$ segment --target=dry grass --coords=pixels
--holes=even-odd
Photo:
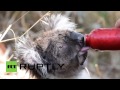
[[[0,54],[1,56],[0,57],[4,57],[0,59],[0,63],[1,61],[0,66],[2,69],[0,71],[0,78],[3,79],[34,79],[37,77],[32,76],[30,72],[25,70],[20,70],[18,66],[17,68],[17,72],[15,73],[6,73],[6,61],[10,61],[14,56],[14,54],[12,54],[9,58],[8,54],[9,52],[7,48],[5,52],[6,53]],[[17,20],[12,24],[9,25],[3,34],[1,34],[0,41],[1,42],[3,42],[3,41],[2,41],[5,36],[8,32],[9,31],[11,30],[13,33],[14,37],[15,38],[11,40],[16,40],[15,41],[15,43],[18,38],[16,38],[16,36],[14,32],[11,28],[13,24],[14,24],[24,16],[26,14],[23,15]],[[38,22],[42,20],[42,18],[46,17],[45,16],[50,14],[50,12],[47,12],[46,14],[41,17],[41,18],[37,20],[38,21],[34,23],[29,29],[24,32],[26,33],[23,33],[20,37],[24,36],[24,35],[30,31]],[[4,42],[7,41],[5,42],[10,41],[10,39],[8,40],[9,39],[5,40],[4,39]],[[16,13],[12,15],[14,16],[12,17],[16,17],[13,15],[16,15]],[[7,56],[6,54],[7,52]]]

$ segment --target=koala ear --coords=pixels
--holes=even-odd
[[[30,39],[29,35],[25,36],[24,36],[18,39],[15,44],[15,55],[20,61],[21,59],[21,62],[32,65],[37,64],[43,64],[42,61],[41,55],[38,53],[38,50],[36,50],[36,46],[34,42]],[[43,67],[38,70],[35,71],[39,72],[37,73],[41,75],[39,76],[45,76],[47,72],[47,67],[46,69],[45,64]]]
[[[68,30],[72,31],[76,29],[76,24],[70,21],[70,20],[67,16],[59,14],[53,14],[49,16],[48,16],[43,19],[42,23],[41,23],[44,30]]]
[[[29,35],[24,36],[20,37],[17,41],[16,39],[15,46],[15,56],[19,59],[23,61],[24,63],[33,64],[36,62],[37,58],[41,59],[40,58],[40,55],[39,57],[36,51],[35,52],[35,47],[33,42],[30,38]]]

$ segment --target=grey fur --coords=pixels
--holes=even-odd
[[[15,50],[16,48],[16,57],[23,63],[27,63],[32,65],[35,64],[43,63],[44,64],[48,63],[53,64],[57,63],[58,64],[64,64],[63,68],[62,69],[54,70],[53,68],[57,67],[55,66],[53,67],[48,71],[46,66],[45,66],[39,70],[36,70],[38,74],[41,78],[71,78],[76,76],[76,78],[81,78],[82,73],[84,69],[83,64],[85,60],[87,55],[87,51],[81,53],[81,49],[82,49],[84,45],[82,42],[77,42],[80,40],[82,40],[83,36],[84,35],[80,34],[79,35],[80,36],[77,41],[72,38],[71,37],[71,33],[75,32],[77,35],[79,34],[75,31],[76,27],[74,23],[69,21],[69,19],[65,16],[60,15],[62,14],[54,15],[54,14],[52,15],[44,18],[45,24],[43,21],[42,25],[45,31],[42,36],[38,37],[35,41],[32,41],[29,36],[20,38],[21,39],[16,42]],[[89,77],[84,77],[87,78]],[[79,74],[80,76],[78,76]]]

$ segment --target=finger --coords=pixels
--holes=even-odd
[[[120,28],[120,19],[118,19],[115,24],[115,26],[116,28]]]

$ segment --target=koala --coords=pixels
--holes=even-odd
[[[15,45],[15,55],[21,63],[23,63],[28,64],[32,66],[36,64],[43,64],[43,67],[38,69],[36,68],[33,70],[32,71],[33,74],[40,79],[89,79],[90,77],[86,71],[85,72],[84,63],[85,61],[87,56],[87,52],[89,48],[85,46],[84,41],[84,35],[75,31],[76,29],[76,25],[75,23],[70,21],[69,17],[66,16],[61,14],[53,14],[44,18],[42,23],[41,24],[44,31],[43,33],[34,40],[28,35],[22,37],[18,40],[17,41]],[[50,64],[52,66],[49,66],[49,71],[48,69],[48,65],[46,64]]]

